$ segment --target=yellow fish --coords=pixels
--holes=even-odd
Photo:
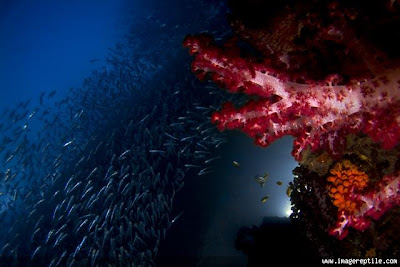
[[[286,193],[289,198],[292,192],[292,189],[289,185],[286,190]]]
[[[268,200],[269,196],[266,196],[262,198],[261,201],[263,203],[264,203]]]
[[[277,181],[276,184],[280,186],[283,184],[282,181]]]
[[[240,164],[236,161],[234,161],[232,162],[234,167],[240,168]]]
[[[370,159],[365,155],[360,153],[359,155],[360,159],[365,160],[363,161],[367,161]]]

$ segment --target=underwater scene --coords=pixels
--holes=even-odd
[[[400,0],[303,0],[262,1],[258,0],[157,0],[76,0],[64,1],[42,0],[1,0],[0,8],[0,266],[158,266],[162,267],[255,266],[387,265],[398,266],[400,254]]]

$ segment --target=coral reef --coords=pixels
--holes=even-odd
[[[400,222],[400,207],[397,206],[387,210],[377,221],[371,217],[365,217],[369,222],[369,227],[361,231],[347,225],[345,229],[347,236],[339,240],[338,235],[334,236],[329,235],[327,229],[334,229],[339,211],[337,207],[333,204],[328,189],[331,183],[326,180],[331,175],[320,176],[316,173],[303,166],[299,166],[293,171],[295,178],[292,184],[293,192],[292,190],[291,198],[293,212],[291,216],[292,221],[307,237],[311,242],[313,250],[317,252],[321,257],[342,258],[358,257],[362,258],[370,255],[371,251],[367,254],[370,249],[374,248],[375,257],[388,258],[398,257],[400,254],[400,228],[398,227]],[[345,159],[358,164],[363,161],[358,159],[356,155],[346,155]],[[363,190],[367,191],[376,186],[370,185]],[[370,184],[374,182],[374,177],[370,176]],[[377,164],[373,164],[372,169],[376,168]]]
[[[293,171],[296,177],[291,187],[291,201],[293,205],[292,221],[305,232],[321,256],[342,256],[361,257],[365,255],[390,256],[399,254],[398,238],[387,233],[398,233],[400,182],[399,144],[400,140],[400,48],[400,5],[398,1],[293,1],[287,0],[276,3],[257,1],[241,1],[231,0],[232,12],[229,18],[234,35],[223,43],[206,34],[187,36],[183,44],[194,57],[191,69],[200,80],[210,80],[231,93],[248,96],[248,102],[239,105],[233,101],[224,103],[210,118],[220,131],[234,129],[246,133],[259,145],[265,147],[285,135],[294,136],[292,155],[301,165]]]
[[[335,158],[340,157],[346,145],[346,135],[363,132],[386,149],[391,149],[400,142],[400,94],[399,90],[400,78],[400,67],[397,62],[385,59],[385,64],[374,63],[368,73],[362,76],[355,75],[346,81],[336,73],[327,74],[319,80],[304,77],[302,73],[294,72],[291,66],[302,62],[283,61],[288,67],[284,70],[275,68],[273,62],[286,58],[290,54],[272,51],[273,59],[265,58],[243,57],[240,47],[234,45],[234,41],[229,41],[222,47],[217,46],[209,35],[186,36],[183,44],[195,58],[192,64],[192,70],[201,80],[207,78],[234,93],[241,92],[255,97],[237,109],[232,102],[224,103],[222,110],[212,114],[212,120],[221,131],[225,129],[239,129],[255,139],[256,144],[267,147],[271,142],[285,135],[295,136],[294,147],[292,153],[296,160],[301,160],[303,151],[309,147],[314,151],[325,149]],[[350,29],[338,23],[325,25],[321,22],[318,38],[310,41],[315,43],[323,38],[333,44],[347,44],[348,53],[352,50],[352,46],[361,40],[347,40]],[[333,8],[335,1],[326,8],[330,12],[331,19],[341,21],[347,19],[338,15],[339,7]],[[270,43],[261,45],[256,39],[255,47],[265,47]],[[336,38],[331,39],[330,33],[341,35]],[[297,21],[297,23],[308,23],[305,21]]]
[[[356,191],[354,186],[348,190],[348,194],[341,195],[339,201],[335,200],[339,207],[338,218],[335,226],[328,231],[332,235],[336,235],[340,240],[347,236],[348,232],[346,228],[350,227],[363,231],[369,227],[371,222],[369,218],[377,220],[387,211],[391,208],[400,204],[400,178],[398,174],[394,174],[385,176],[384,176],[378,184],[371,190],[361,193]],[[362,183],[365,187],[365,180],[359,176],[358,177],[361,180],[355,181],[359,184],[358,188],[363,188]]]
[[[357,203],[353,201],[349,197],[353,190],[361,190],[365,188],[369,180],[367,174],[361,171],[359,171],[357,167],[348,160],[344,160],[339,162],[330,170],[331,176],[329,176],[327,180],[332,183],[328,187],[329,192],[329,196],[333,199],[333,203],[338,209],[347,211],[353,214],[357,207]]]

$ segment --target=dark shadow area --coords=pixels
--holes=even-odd
[[[319,264],[319,259],[313,254],[309,245],[309,241],[303,236],[298,231],[288,218],[270,217],[264,217],[262,224],[258,227],[254,226],[250,227],[243,227],[238,231],[235,247],[239,250],[248,255],[248,267],[261,266],[293,266],[302,264],[306,264],[306,266],[314,266]]]

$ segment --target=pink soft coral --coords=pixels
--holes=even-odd
[[[293,82],[283,74],[276,71],[269,66],[267,61],[259,63],[239,57],[237,49],[223,49],[215,46],[209,36],[200,35],[195,37],[190,36],[185,39],[184,44],[195,58],[192,64],[192,70],[200,79],[209,78],[233,93],[240,92],[259,97],[236,109],[233,104],[229,102],[224,104],[222,110],[212,115],[212,120],[221,131],[225,129],[239,129],[255,139],[256,144],[266,147],[272,142],[285,135],[291,135],[295,137],[294,146],[292,153],[296,160],[301,160],[301,154],[308,146],[314,151],[318,149],[327,149],[333,157],[339,157],[345,145],[345,138],[348,134],[362,132],[370,136],[375,142],[379,142],[383,148],[390,149],[400,142],[400,68],[388,68],[377,77],[358,81],[352,81],[344,85],[336,85],[333,76],[323,81],[307,81],[303,83]]]

